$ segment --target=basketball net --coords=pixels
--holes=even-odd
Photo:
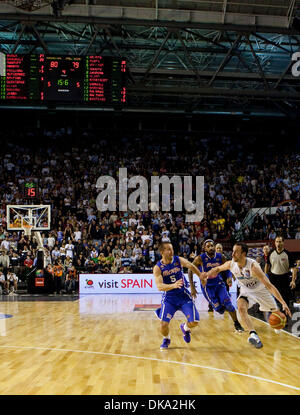
[[[29,236],[31,235],[31,231],[33,227],[34,226],[26,223],[23,223],[22,227],[23,227],[24,232],[25,236]]]

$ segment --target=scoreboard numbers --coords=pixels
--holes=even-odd
[[[0,52],[0,100],[13,101],[53,102],[71,102],[76,103],[93,102],[105,105],[122,104],[126,103],[126,60],[117,58],[93,55],[89,56],[50,56],[42,54],[38,55],[4,54]]]

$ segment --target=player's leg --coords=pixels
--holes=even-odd
[[[257,292],[256,293],[257,302],[259,303],[259,310],[262,311],[267,322],[269,321],[269,318],[272,312],[280,310],[277,304],[275,299],[267,289],[264,289]],[[281,330],[275,329],[274,328],[275,334],[279,334]]]
[[[6,294],[9,294],[10,292],[10,282],[6,280]]]
[[[214,310],[213,306],[212,305],[211,300],[208,295],[207,292],[208,288],[207,286],[203,287],[202,284],[200,284],[201,288],[201,290],[204,296],[208,303],[208,311],[210,312]]]
[[[169,333],[169,322],[161,321],[160,331],[164,338],[170,338]]]
[[[249,331],[249,336],[247,341],[251,344],[257,348],[261,348],[263,346],[261,341],[255,330],[250,317],[248,313],[248,309],[250,304],[249,299],[248,297],[241,295],[240,296],[237,301],[238,310],[241,318],[242,322],[244,328]]]
[[[208,301],[209,305],[208,311],[214,311],[219,305],[218,300],[215,294],[216,289],[217,285],[206,285],[204,288],[201,283],[201,289],[204,296],[207,301]],[[222,307],[224,308],[223,312],[225,311],[225,307],[221,306],[219,309],[219,311],[222,315],[222,310],[221,312]]]
[[[9,294],[11,297],[14,293],[14,285],[13,281],[9,281],[9,286],[8,284],[9,290]]]
[[[181,331],[182,331],[185,342],[189,343],[191,340],[191,329],[192,329],[197,326],[200,319],[198,310],[197,309],[193,301],[194,300],[188,299],[188,301],[184,302],[181,307],[180,309],[186,317],[187,321],[186,322],[181,324],[180,327]]]
[[[174,305],[166,301],[164,301],[161,307],[155,311],[155,312],[157,316],[160,320],[161,321],[160,326],[160,333],[161,333],[163,337],[163,341],[160,347],[161,350],[167,349],[170,344],[171,341],[169,331],[169,324],[175,313],[177,309]]]
[[[234,323],[235,330],[239,332],[243,332],[244,330],[239,321],[238,320],[236,311],[231,301],[231,299],[226,288],[225,284],[219,284],[217,287],[216,291],[216,295],[219,300],[219,303],[225,307]]]
[[[248,313],[249,302],[248,298],[244,296],[240,296],[237,301],[237,305],[238,309],[243,325],[249,332],[254,330],[254,327],[250,317]]]
[[[2,283],[2,290],[3,294],[6,294],[4,295],[8,294],[7,282],[5,279]]]

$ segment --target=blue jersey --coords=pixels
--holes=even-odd
[[[204,253],[199,256],[201,257],[203,266],[198,267],[200,271],[202,271],[207,272],[216,267],[222,265],[223,262],[221,253],[216,253],[214,257],[213,258],[209,257],[206,253]],[[212,285],[220,283],[218,282],[223,282],[223,280],[220,274],[219,273],[216,277],[210,278],[207,279],[207,285]]]
[[[163,296],[170,297],[176,296],[180,296],[184,293],[189,294],[188,289],[187,291],[188,284],[183,273],[182,267],[178,256],[173,256],[173,261],[169,264],[162,264],[162,260],[158,261],[156,265],[160,268],[164,284],[173,284],[178,280],[183,279],[184,285],[180,288],[174,289],[163,293]]]

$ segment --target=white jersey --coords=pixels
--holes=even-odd
[[[237,280],[241,288],[240,290],[240,294],[238,298],[244,298],[248,303],[248,308],[252,307],[254,304],[258,303],[260,311],[272,312],[277,309],[277,306],[274,298],[261,281],[256,277],[252,275],[251,268],[253,264],[258,262],[250,258],[246,257],[246,263],[244,267],[240,269],[237,263],[232,260],[230,266],[230,270]]]
[[[232,260],[230,266],[230,270],[231,272],[241,285],[251,290],[261,289],[261,288],[265,287],[264,285],[256,276],[252,275],[251,266],[252,268],[253,262],[254,263],[258,264],[256,260],[246,257],[246,263],[245,265],[241,270],[239,266],[236,262]]]

